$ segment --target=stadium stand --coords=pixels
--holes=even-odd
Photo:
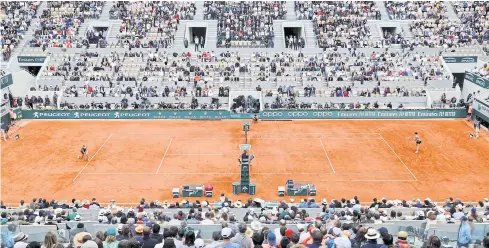
[[[337,46],[344,47],[365,47],[369,46],[368,39],[370,35],[370,30],[366,20],[379,18],[380,14],[377,10],[374,2],[365,1],[361,2],[353,2],[349,3],[332,1],[330,2],[323,1],[316,4],[309,2],[302,3],[302,6],[309,6],[314,14],[311,18],[314,24],[314,28],[319,47],[325,48]],[[307,16],[311,16],[308,12]]]
[[[286,13],[284,9],[284,1],[269,1],[263,2],[259,1],[247,2],[235,2],[213,1],[208,1],[204,3],[204,17],[208,20],[218,20],[217,39],[217,47],[257,47],[274,48],[274,39],[273,20],[282,19]]]
[[[123,20],[119,28],[119,35],[117,35],[118,40],[116,46],[120,47],[143,48],[170,48],[175,40],[175,32],[177,31],[180,20],[191,20],[195,14],[195,4],[190,2],[163,2],[166,4],[159,4],[155,2],[118,2],[110,10],[111,19],[119,19]]]
[[[2,56],[4,62],[9,60],[13,50],[19,46],[22,41],[27,30],[31,23],[32,18],[35,17],[38,3],[34,2],[24,1],[26,2],[17,2],[13,3],[7,2],[1,2],[0,6],[2,13],[0,25],[0,45],[2,48]]]
[[[28,242],[45,242],[45,236],[55,235],[54,242],[75,245],[80,243],[78,233],[83,231],[106,242],[109,235],[117,236],[117,241],[134,239],[144,246],[148,241],[140,240],[142,234],[156,239],[152,245],[163,242],[162,237],[174,237],[178,243],[183,237],[176,232],[193,232],[206,243],[227,242],[224,233],[231,227],[231,242],[240,244],[243,238],[253,238],[261,232],[271,232],[289,242],[306,245],[318,242],[324,244],[346,242],[347,247],[357,247],[374,241],[386,245],[394,241],[420,247],[429,236],[428,242],[435,236],[448,244],[460,240],[460,229],[468,227],[471,231],[472,244],[480,244],[487,241],[489,206],[489,199],[484,199],[475,204],[462,202],[458,199],[451,198],[438,205],[428,198],[409,201],[376,199],[370,204],[360,204],[359,198],[348,200],[344,199],[328,201],[324,199],[317,203],[313,199],[301,200],[300,204],[283,202],[266,202],[260,199],[250,199],[246,202],[234,201],[222,196],[222,201],[211,204],[207,201],[188,202],[184,200],[180,202],[158,201],[147,202],[143,198],[139,205],[126,208],[113,201],[104,206],[98,203],[95,198],[90,201],[73,199],[72,202],[41,199],[34,199],[29,204],[23,201],[14,209],[2,209],[2,232],[4,244],[8,244],[8,238],[14,239],[15,243],[24,242],[17,236],[28,235]],[[325,230],[329,235],[322,235],[316,240],[312,229]],[[144,233],[143,227],[147,227],[148,233]],[[183,241],[188,242],[189,237],[184,237]],[[262,246],[263,239],[256,244]],[[312,233],[312,240],[308,236]]]
[[[388,13],[391,20],[406,20],[429,19],[443,19],[447,18],[446,14],[447,10],[446,2],[438,1],[386,1],[385,4]]]

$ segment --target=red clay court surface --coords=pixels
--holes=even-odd
[[[97,198],[100,202],[107,202],[113,199],[121,203],[136,203],[143,197],[148,200],[163,200],[171,198],[171,189],[186,184],[213,184],[215,201],[221,192],[234,198],[247,199],[249,195],[232,196],[232,182],[239,181],[239,145],[245,142],[241,120],[211,121],[65,121],[23,121],[23,126],[18,132],[22,137],[16,141],[2,142],[1,195],[4,202],[16,206],[21,199],[29,200],[34,197],[44,197],[62,200]],[[305,120],[285,122],[263,122],[252,124],[249,138],[254,158],[251,169],[251,181],[257,184],[257,197],[268,200],[277,199],[277,186],[284,186],[287,179],[315,184],[318,192],[317,198],[335,198],[359,196],[362,201],[369,201],[374,197],[386,197],[392,199],[430,198],[438,202],[451,196],[474,202],[489,195],[489,135],[484,130],[478,140],[472,140],[467,137],[473,130],[465,120],[337,120],[319,121]],[[415,131],[419,132],[423,141],[420,154],[415,154],[414,142],[408,140]],[[80,148],[85,143],[89,149],[89,162],[77,159]]]

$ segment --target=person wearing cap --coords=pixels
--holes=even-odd
[[[238,232],[231,240],[232,243],[234,243],[238,244],[240,248],[251,248],[253,245],[252,239],[246,236],[247,227],[245,223],[240,223],[236,226],[238,227]]]
[[[269,232],[266,236],[266,244],[261,245],[263,246],[261,247],[266,248],[278,247],[277,245],[277,241],[276,236],[273,232]]]
[[[231,242],[231,239],[232,229],[227,227],[221,230],[221,235],[223,239],[223,243],[218,247],[229,248],[240,248],[240,245],[236,243]]]
[[[468,222],[468,218],[466,216],[462,216],[460,219],[461,223],[459,228],[458,239],[458,247],[467,247],[471,240],[471,230],[470,226]]]
[[[105,233],[106,238],[105,239],[103,242],[103,248],[117,248],[119,243],[116,238],[117,232],[115,228],[109,228]]]
[[[133,238],[138,241],[141,246],[143,243],[143,235],[144,227],[141,225],[137,225],[139,226],[136,226],[134,230],[135,232],[135,234]]]
[[[361,246],[361,248],[379,248],[383,245],[377,243],[377,240],[380,236],[378,232],[373,228],[369,228],[368,227],[367,232],[364,236],[367,240],[367,243]]]
[[[203,239],[199,238],[197,240],[196,238],[194,245],[195,243],[195,248],[203,248],[205,247],[205,243]]]
[[[457,212],[453,213],[452,216],[454,218],[457,220],[460,220],[461,217],[466,215],[465,214],[463,211],[463,207],[462,205],[458,205],[456,206]]]
[[[410,246],[408,242],[407,243],[408,233],[404,231],[401,231],[397,233],[398,239],[395,244],[399,247],[402,248],[406,248],[410,247]]]
[[[212,242],[204,247],[207,248],[214,248],[218,247],[222,245],[221,238],[221,233],[218,231],[214,231],[212,234]]]
[[[28,235],[22,232],[20,232],[14,236],[13,240],[15,244],[14,244],[13,248],[26,248],[28,244]]]
[[[120,233],[120,235],[117,235],[116,238],[117,241],[128,240],[130,239],[130,226],[127,224],[125,224],[121,226],[119,231]]]

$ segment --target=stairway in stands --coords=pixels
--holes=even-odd
[[[204,6],[204,1],[196,1],[195,4],[196,9],[196,13],[193,20],[196,21],[202,21],[205,19],[203,18],[204,16],[203,10]]]
[[[110,20],[110,14],[109,12],[112,7],[113,5],[114,7],[114,2],[110,1],[106,1],[108,2],[105,2],[104,9],[103,7],[102,12],[100,16],[99,20],[103,21],[107,21]]]
[[[315,35],[314,31],[314,27],[312,21],[308,20],[300,21],[302,23],[303,23],[305,35],[306,43],[305,48],[318,48],[316,35]]]
[[[274,35],[275,35],[274,42],[274,48],[278,48],[281,49],[285,48],[285,42],[284,35],[283,22],[286,22],[282,20],[275,20],[273,21]]]
[[[460,19],[456,13],[454,7],[451,2],[447,1],[445,3],[447,7],[447,11],[446,15],[447,15],[449,20],[454,21],[460,21]]]
[[[294,21],[296,20],[295,9],[294,1],[287,1],[286,4],[286,11],[287,11],[285,20],[290,21]]]
[[[388,14],[386,7],[383,1],[378,1],[380,2],[375,2],[375,3],[379,10],[381,14],[381,20],[387,21],[390,20]]]
[[[207,35],[207,40],[205,44],[205,49],[207,50],[211,50],[216,48],[217,38],[217,20],[209,20],[211,21],[206,21],[207,25],[207,32],[206,37]]]
[[[185,34],[186,22],[189,22],[187,21],[180,21],[180,25],[179,23],[178,29],[175,34],[175,44],[173,44],[172,48],[180,49],[184,49],[184,43]]]

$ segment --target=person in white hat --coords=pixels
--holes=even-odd
[[[196,239],[194,243],[195,248],[204,248],[205,246],[204,240],[200,238],[198,239]]]
[[[261,222],[260,222],[256,220],[255,220],[251,222],[251,226],[250,224],[252,230],[256,232],[258,232],[262,230],[262,227]]]
[[[459,205],[456,206],[457,212],[453,213],[452,217],[456,219],[457,220],[458,220],[463,216],[465,216],[465,213],[463,211],[463,206],[459,204]]]
[[[380,236],[380,234],[373,228],[368,228],[367,232],[364,237],[367,239],[367,244],[361,247],[377,247],[377,240]]]
[[[227,227],[221,230],[221,235],[223,239],[222,247],[223,246],[227,248],[240,248],[240,245],[235,243],[232,243],[231,240],[232,229]]]
[[[26,248],[28,244],[28,235],[22,232],[19,232],[18,234],[13,237],[15,243],[13,248]]]

